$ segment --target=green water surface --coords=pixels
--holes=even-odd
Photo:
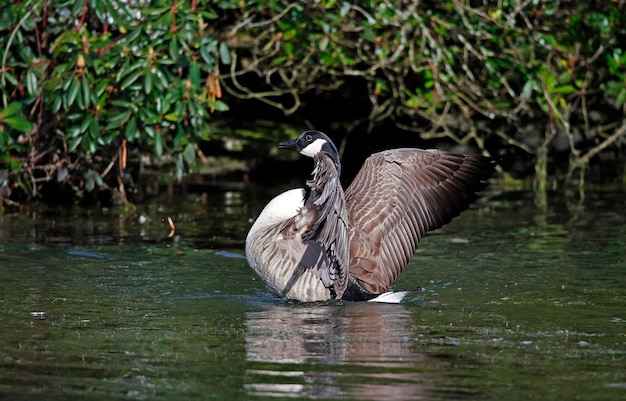
[[[205,400],[284,399],[426,400],[611,400],[626,399],[626,223],[624,193],[589,194],[583,208],[568,208],[565,202],[554,201],[545,212],[535,209],[531,194],[490,194],[450,225],[426,237],[404,274],[396,281],[395,290],[417,288],[399,305],[336,302],[305,304],[273,299],[256,279],[242,256],[244,237],[252,219],[271,195],[255,188],[231,191],[217,190],[205,196],[195,194],[156,199],[130,213],[109,210],[61,209],[0,216],[0,400]],[[176,225],[174,233],[163,220],[169,216]]]

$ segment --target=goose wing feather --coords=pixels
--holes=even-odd
[[[309,302],[327,300],[332,296],[328,287],[333,287],[324,280],[327,275],[328,267],[324,250],[317,241],[302,241],[302,237],[312,224],[311,215],[306,213],[306,207],[302,207],[296,216],[251,232],[247,245],[246,253],[251,266],[273,294],[281,298],[286,298]]]
[[[325,266],[317,269],[321,279],[335,297],[340,298],[347,286],[349,269],[348,264],[349,253],[348,220],[348,212],[344,193],[339,180],[339,174],[332,160],[322,152],[315,156],[315,168],[313,172],[313,179],[307,182],[310,192],[309,196],[305,204],[305,208],[317,211],[315,220],[307,231],[302,237],[303,241],[316,243],[325,253]],[[300,213],[302,218],[311,216]]]
[[[485,182],[494,172],[495,163],[490,158],[472,155],[464,155],[435,150],[407,149],[394,149],[374,154],[367,159],[359,173],[346,191],[346,201],[350,218],[349,228],[350,238],[350,273],[364,289],[373,294],[379,294],[385,292],[410,261],[417,245],[426,232],[439,228],[466,209],[477,197],[476,192],[484,188]]]

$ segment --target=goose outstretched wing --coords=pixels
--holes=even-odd
[[[259,229],[251,230],[246,243],[246,255],[251,266],[267,287],[275,296],[307,302],[329,300],[332,296],[331,291],[332,283],[325,282],[329,269],[324,249],[316,241],[302,241],[302,236],[306,229],[295,216],[283,221],[265,226]]]
[[[485,182],[494,172],[495,163],[492,159],[482,156],[457,154],[436,150],[406,149],[389,150],[371,155],[345,193],[349,216],[350,256],[350,273],[364,289],[373,294],[385,293],[411,259],[418,243],[426,232],[439,228],[466,209],[477,197],[476,192],[484,188]]]

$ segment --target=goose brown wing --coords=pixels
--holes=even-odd
[[[312,222],[300,213],[298,215],[278,223],[271,224],[250,232],[246,244],[246,253],[251,266],[271,292],[278,297],[293,299],[305,302],[328,300],[332,295],[328,287],[332,288],[333,283],[328,281],[328,261],[324,249],[315,241],[302,241],[301,237]]]
[[[350,255],[350,273],[364,289],[373,294],[385,293],[411,259],[418,243],[427,231],[439,228],[466,209],[477,197],[476,192],[484,188],[486,180],[493,174],[495,165],[492,159],[480,156],[450,153],[437,150],[405,149],[394,149],[374,154],[368,158],[345,194],[349,215]]]

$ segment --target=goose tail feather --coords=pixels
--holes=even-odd
[[[381,294],[374,298],[369,300],[368,302],[387,303],[396,304],[401,302],[405,297],[408,293],[408,291],[403,291],[395,292],[391,291],[387,292]]]

